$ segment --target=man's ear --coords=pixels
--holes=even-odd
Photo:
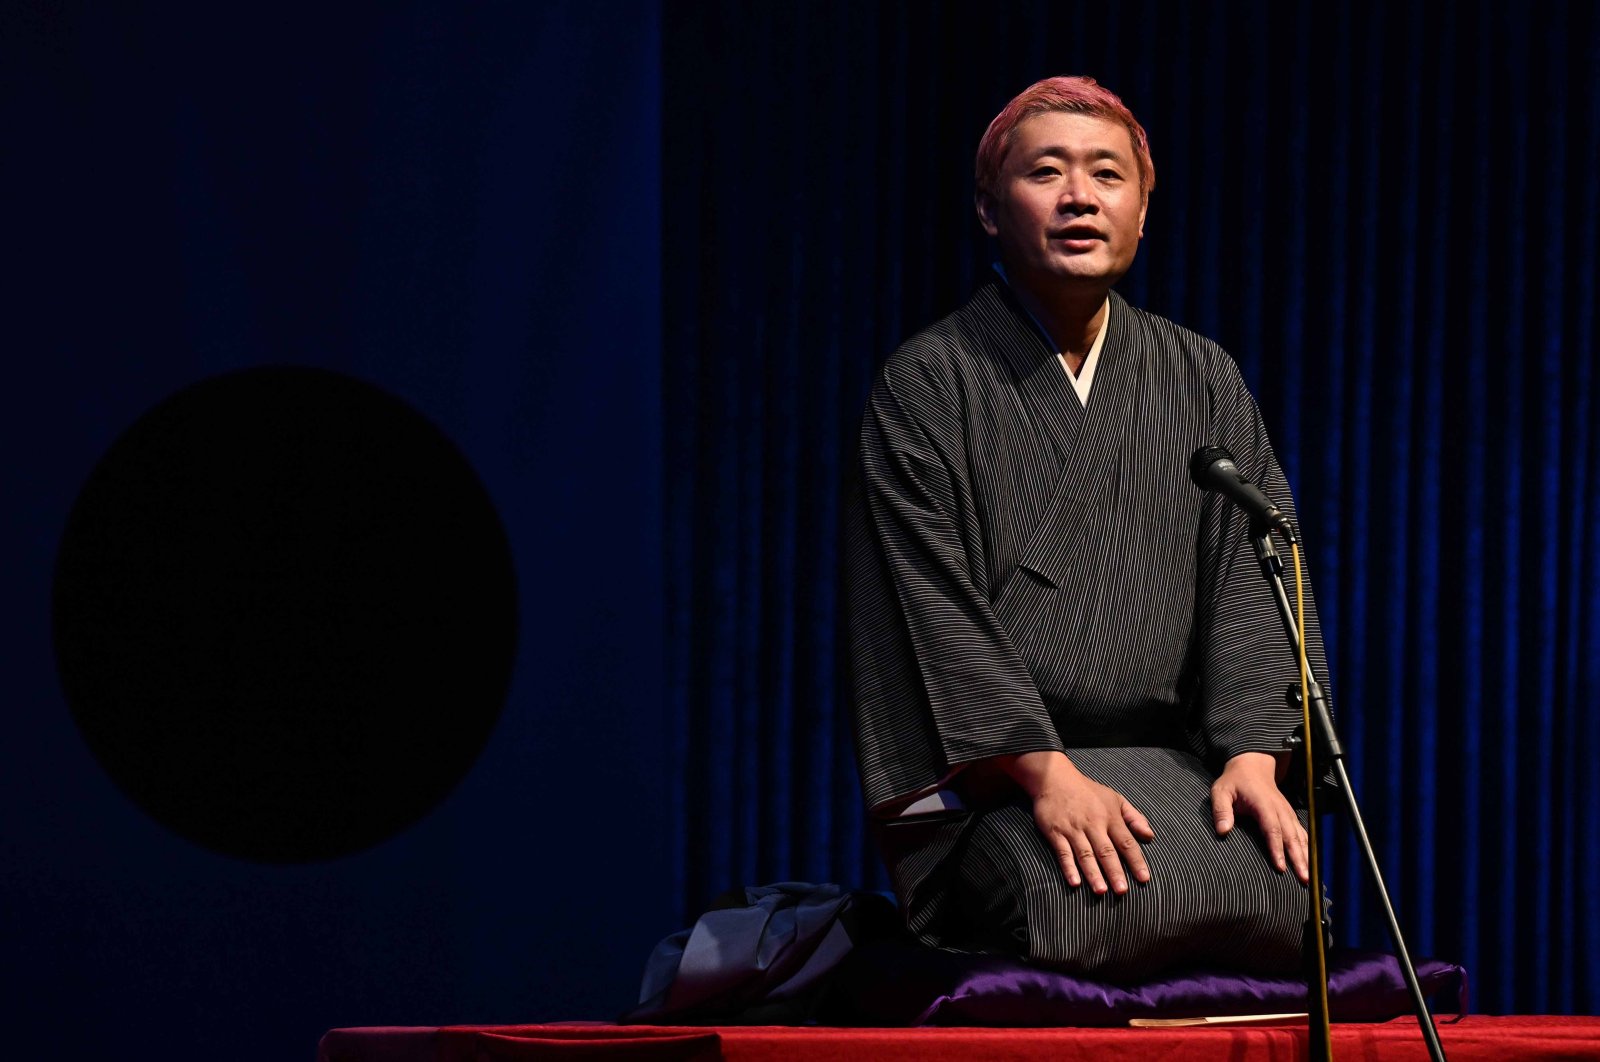
[[[1138,239],[1144,239],[1144,225],[1148,208],[1148,193],[1143,193],[1139,215]]]
[[[987,234],[992,237],[997,235],[998,229],[994,219],[996,204],[993,194],[980,190],[975,193],[974,204],[982,226]]]

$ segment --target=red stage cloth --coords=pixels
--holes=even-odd
[[[562,1023],[541,1025],[426,1028],[359,1028],[331,1030],[321,1041],[319,1062],[500,1062],[504,1060],[613,1058],[689,1062],[814,1062],[819,1059],[870,1062],[970,1062],[976,1060],[1132,1062],[1294,1061],[1307,1057],[1304,1027],[1136,1029],[1066,1028],[1056,1029],[749,1027],[665,1027]],[[1510,1062],[1517,1059],[1600,1061],[1600,1018],[1555,1016],[1470,1016],[1458,1022],[1439,1022],[1440,1037],[1451,1062]],[[1379,1024],[1336,1024],[1333,1028],[1333,1057],[1367,1062],[1427,1060],[1427,1052],[1412,1017]]]

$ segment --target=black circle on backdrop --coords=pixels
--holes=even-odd
[[[505,699],[516,645],[516,590],[509,543],[488,495],[457,448],[419,413],[373,386],[333,372],[301,367],[248,369],[204,380],[158,404],[120,437],[92,472],[69,517],[58,555],[54,586],[54,640],[59,674],[73,715],[94,756],[124,793],[159,822],[212,851],[263,862],[296,863],[348,855],[396,835],[435,807],[465,775],[486,742]]]

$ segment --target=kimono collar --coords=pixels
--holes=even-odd
[[[1077,374],[1072,373],[1065,355],[1058,351],[1058,358],[1071,383],[1081,406],[1087,406],[1100,356],[1110,325],[1111,298],[1109,293],[1103,305],[1107,310],[1101,325]],[[1034,327],[1052,348],[1056,345],[1053,337],[1021,299],[1017,297],[1016,302],[1024,311]],[[994,271],[1014,295],[1015,290],[1002,263],[997,261],[991,264]]]
[[[1108,318],[1091,401],[1085,406],[1077,397],[1069,374],[1063,369],[1053,345],[1012,289],[998,277],[975,295],[974,308],[985,323],[977,338],[995,357],[1010,367],[1025,402],[1033,408],[1037,424],[1045,430],[1060,461],[1076,456],[1080,460],[1092,456],[1079,446],[1081,429],[1091,425],[1089,451],[1097,451],[1122,433],[1138,372],[1136,351],[1129,346],[1130,308],[1114,290],[1108,294]]]

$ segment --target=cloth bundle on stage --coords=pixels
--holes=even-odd
[[[834,884],[781,883],[734,889],[718,898],[694,926],[663,939],[647,961],[639,1004],[620,1019],[631,1024],[707,1023],[754,1024],[801,1024],[812,1018],[826,993],[831,975],[858,943],[891,938],[898,933],[899,918],[891,901],[879,893],[846,890]]]

